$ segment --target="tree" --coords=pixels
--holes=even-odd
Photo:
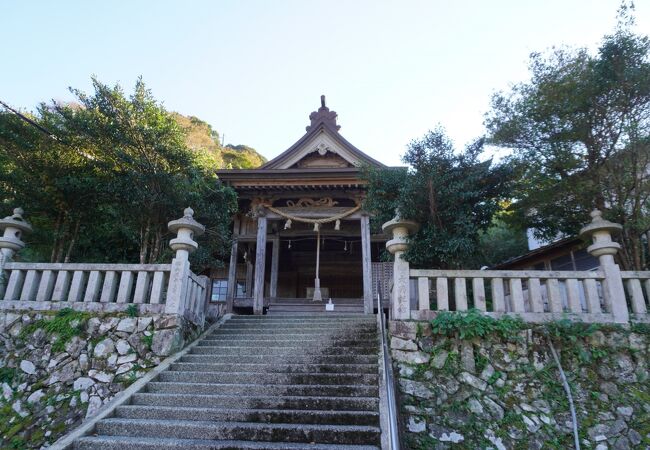
[[[481,232],[489,228],[494,214],[499,208],[499,201],[506,194],[509,171],[506,166],[493,164],[492,159],[480,160],[483,150],[483,141],[479,139],[461,152],[454,151],[453,145],[440,127],[426,134],[422,139],[411,141],[402,160],[409,165],[408,169],[393,168],[378,170],[367,169],[366,176],[369,184],[365,207],[376,214],[375,226],[392,218],[397,208],[403,218],[414,220],[422,226],[412,239],[406,258],[417,267],[456,268],[468,265],[475,261]]]
[[[0,162],[6,163],[0,169],[0,191],[3,203],[22,204],[43,234],[55,237],[42,246],[51,246],[52,262],[69,261],[74,250],[77,260],[117,262],[139,260],[142,264],[169,259],[167,222],[176,217],[190,204],[197,212],[197,216],[209,229],[201,244],[201,251],[192,256],[195,262],[213,265],[229,248],[228,225],[236,207],[235,193],[218,182],[214,171],[219,167],[219,159],[210,154],[209,149],[188,147],[186,129],[180,126],[174,115],[157,102],[141,80],[137,81],[133,95],[126,97],[119,85],[110,87],[93,78],[94,93],[89,95],[74,89],[79,103],[40,105],[34,120],[55,134],[56,140],[8,114],[0,115]]]
[[[513,150],[511,161],[517,172],[517,181],[513,187],[512,217],[522,226],[532,228],[540,238],[553,238],[560,233],[574,235],[589,219],[588,213],[595,207],[604,211],[607,218],[623,224],[621,263],[627,269],[648,268],[647,250],[644,253],[644,236],[650,228],[650,182],[649,175],[650,149],[650,39],[632,32],[633,22],[628,9],[622,7],[615,33],[605,36],[597,52],[592,55],[586,50],[557,49],[546,55],[535,53],[531,55],[530,80],[516,85],[509,91],[496,94],[486,120],[490,143]]]

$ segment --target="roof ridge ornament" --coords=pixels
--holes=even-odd
[[[340,126],[337,123],[337,114],[335,111],[331,111],[326,105],[326,99],[325,95],[321,95],[321,106],[318,110],[311,113],[309,117],[311,121],[310,125],[306,127],[306,131],[311,131],[314,127],[318,126],[322,123],[326,125],[336,131],[340,130]]]

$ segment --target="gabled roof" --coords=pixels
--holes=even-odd
[[[335,165],[337,164],[341,167],[359,167],[363,165],[369,165],[375,167],[385,167],[383,164],[367,155],[346,140],[339,132],[340,126],[336,123],[337,113],[329,109],[325,103],[325,96],[321,96],[321,107],[310,114],[311,124],[306,127],[306,134],[288,149],[278,156],[261,166],[258,170],[275,169],[288,169],[301,167],[299,163],[304,162],[311,158],[330,159]]]

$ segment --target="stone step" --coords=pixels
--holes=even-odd
[[[308,444],[312,442],[339,444],[367,444],[378,445],[380,441],[380,431],[379,427],[347,425],[311,425],[305,424],[299,427],[293,424],[267,424],[235,422],[186,421],[172,420],[128,419],[110,418],[99,421],[96,427],[98,434],[143,437],[156,437],[186,439],[243,440],[282,442],[298,442]]]
[[[295,396],[267,396],[213,395],[177,394],[137,393],[132,398],[132,405],[192,407],[205,408],[272,409],[313,410],[339,410],[343,411],[360,410],[375,410],[378,405],[378,399],[373,397],[355,397]]]
[[[339,373],[335,374],[312,373],[296,374],[265,373],[235,372],[203,372],[181,371],[164,371],[158,377],[158,381],[215,383],[230,384],[251,384],[255,383],[266,384],[305,384],[310,385],[321,384],[334,385],[338,384],[349,385],[377,385],[378,379],[378,374]]]
[[[333,316],[328,313],[313,313],[309,314],[297,314],[290,319],[321,319],[330,320]],[[336,320],[342,319],[365,320],[372,320],[377,318],[372,314],[365,314],[361,315],[357,314],[338,314]],[[230,317],[230,321],[245,320],[267,320],[276,319],[274,316],[273,318],[266,316],[258,316],[250,314],[246,315],[242,314],[240,315],[234,315]]]
[[[296,308],[300,307],[305,308],[303,311],[323,313],[324,314],[341,312],[349,314],[356,314],[359,312],[363,313],[363,302],[356,302],[352,301],[348,302],[332,302],[334,309],[333,311],[327,311],[326,306],[329,302],[297,301],[293,301],[282,300],[278,301],[271,301],[268,307],[268,311],[276,310],[280,307],[292,307]],[[292,311],[302,311],[297,308]]]
[[[341,322],[376,322],[376,315],[340,314],[333,315],[329,313],[327,314],[294,314],[283,316],[247,316],[232,316],[229,322],[231,323],[248,322],[293,322],[297,321],[306,322],[317,322],[330,323],[334,321]]]
[[[208,336],[199,343],[199,347],[205,347],[227,345],[237,345],[246,344],[252,346],[264,345],[265,343],[282,344],[290,346],[296,343],[312,346],[335,345],[343,347],[351,347],[360,345],[369,346],[377,346],[377,336],[365,336],[356,338],[325,336],[314,336],[309,334],[305,334],[300,337],[285,336],[280,334],[272,334],[256,336],[251,338],[240,335]]]
[[[343,322],[347,321],[354,322],[372,322],[376,321],[376,314],[369,315],[359,314],[355,312],[346,314],[342,312],[316,311],[318,312],[309,311],[307,312],[295,312],[291,314],[270,316],[269,315],[259,316],[250,315],[246,316],[233,316],[229,321],[232,323],[257,320],[266,322],[283,321],[294,321],[299,320],[303,321],[326,322]]]
[[[297,396],[356,397],[378,397],[378,386],[374,385],[289,385],[279,384],[275,385],[251,384],[234,384],[179,382],[149,382],[146,387],[147,392],[158,393],[207,395],[247,395],[278,396],[291,394]]]
[[[353,330],[343,330],[305,329],[296,330],[282,329],[265,329],[225,330],[207,335],[206,339],[219,339],[223,338],[242,339],[251,338],[249,339],[272,338],[282,338],[286,339],[293,338],[300,339],[304,338],[313,339],[367,339],[376,338],[377,333],[375,329],[369,330],[363,330],[359,329]]]
[[[226,372],[230,371],[241,372],[290,373],[356,373],[375,374],[378,370],[378,364],[246,364],[234,363],[230,364],[208,363],[200,363],[178,362],[171,365],[171,370],[178,371],[219,372]]]
[[[173,406],[169,407],[151,406],[128,405],[117,408],[115,418],[133,419],[180,420],[196,420],[222,422],[234,422],[275,423],[357,425],[379,426],[379,414],[375,411],[334,411],[312,410],[252,409],[233,409],[199,408]]]
[[[307,449],[312,450],[379,450],[378,446],[354,445],[321,444],[311,443],[307,446],[302,443],[274,442],[266,442],[223,440],[218,441],[201,439],[179,439],[121,436],[101,436],[84,437],[75,442],[74,450],[175,450],[179,449],[190,450],[301,450]]]
[[[264,321],[257,322],[253,321],[246,321],[226,322],[217,331],[232,329],[263,328],[274,329],[278,328],[285,329],[323,329],[330,330],[353,329],[366,328],[371,329],[377,326],[374,321],[361,321],[355,322],[330,320],[325,322],[312,322]]]
[[[287,315],[299,313],[320,312],[326,312],[325,305],[313,306],[315,305],[273,305],[269,307],[267,315],[271,317],[287,316]],[[346,314],[355,313],[363,316],[363,306],[336,306],[336,311],[328,311],[333,317],[337,314],[344,313]]]
[[[303,339],[307,338],[316,339],[368,339],[373,341],[377,341],[377,331],[359,332],[346,331],[345,333],[326,331],[327,332],[317,331],[304,331],[300,332],[288,331],[284,333],[270,333],[265,330],[242,330],[238,333],[231,332],[225,333],[213,333],[206,336],[205,340],[224,339],[240,339],[244,340],[249,339]]]
[[[354,307],[354,309],[346,309],[344,304],[340,307],[336,306],[334,311],[327,311],[324,305],[320,308],[315,308],[304,310],[293,308],[283,308],[282,310],[274,309],[278,306],[270,305],[266,313],[266,317],[272,317],[270,318],[281,317],[301,316],[308,315],[315,315],[335,318],[338,316],[350,316],[367,317],[368,315],[364,314],[363,307]]]
[[[377,330],[376,324],[370,323],[355,324],[351,326],[344,324],[304,324],[306,323],[286,324],[279,323],[267,324],[248,323],[246,324],[233,324],[228,326],[224,326],[216,330],[214,334],[223,334],[229,331],[259,332],[264,331],[267,333],[288,333],[286,332],[296,333],[315,332],[317,331],[335,333],[348,332],[362,332],[371,333]]]
[[[210,355],[231,355],[235,356],[254,355],[295,355],[299,356],[308,355],[337,355],[341,354],[348,355],[376,355],[378,351],[376,346],[353,346],[344,347],[326,346],[320,347],[316,346],[312,347],[294,346],[273,346],[269,347],[238,345],[204,346],[197,346],[191,349],[189,353],[193,355],[199,354]]]
[[[245,329],[224,329],[206,336],[209,340],[227,336],[241,336],[260,335],[272,337],[282,337],[286,336],[322,338],[367,338],[371,336],[376,336],[376,329],[333,330],[315,329],[308,328],[296,329],[291,329],[276,328],[278,329],[261,328],[257,329],[253,328],[247,328]]]
[[[372,364],[376,363],[378,359],[377,355],[364,356],[358,355],[305,355],[301,356],[295,355],[275,355],[260,354],[256,355],[242,355],[237,357],[236,362],[244,364],[273,364],[277,363],[312,364]],[[216,363],[231,364],[233,361],[233,355],[228,355],[220,356],[216,355],[198,354],[188,354],[181,357],[180,362],[207,363]]]

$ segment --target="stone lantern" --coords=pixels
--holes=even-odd
[[[615,262],[614,257],[620,248],[620,244],[612,240],[612,233],[621,231],[623,226],[603,219],[601,210],[596,209],[590,213],[592,218],[591,222],[580,230],[580,236],[584,238],[592,238],[593,242],[587,249],[590,254],[598,259],[600,264],[600,268],[605,277],[603,281],[603,294],[608,311],[612,313],[616,322],[627,323],[629,319],[629,314],[626,301],[624,288],[619,267]]]
[[[20,208],[13,209],[13,215],[0,219],[0,232],[2,232],[0,239],[0,294],[4,289],[4,279],[3,268],[6,262],[10,261],[18,251],[25,247],[25,242],[21,241],[23,233],[32,231],[31,225],[26,222],[23,217],[24,211]]]
[[[193,219],[194,211],[189,207],[184,210],[184,216],[179,219],[168,222],[169,231],[177,233],[177,237],[171,240],[169,245],[176,253],[176,258],[180,258],[187,259],[190,253],[194,252],[198,247],[198,243],[193,240],[194,236],[201,236],[205,231],[205,226]]]
[[[32,231],[31,225],[26,222],[23,217],[24,211],[20,208],[13,209],[13,215],[0,219],[0,232],[3,232],[3,236],[0,239],[0,258],[7,260],[11,259],[15,253],[25,247],[25,244],[22,240],[23,233]]]
[[[188,260],[189,254],[193,252],[198,248],[198,243],[192,238],[202,235],[205,231],[205,227],[193,219],[194,211],[189,207],[184,210],[184,217],[169,222],[168,227],[169,231],[177,233],[176,238],[172,239],[169,244],[172,250],[176,251],[176,255],[172,261],[166,301],[165,312],[169,314],[175,314],[182,315],[183,313],[185,295],[188,287],[188,281],[190,273],[190,265]]]
[[[386,247],[390,253],[394,255],[393,278],[394,281],[391,296],[392,320],[402,320],[410,318],[409,266],[409,263],[402,258],[403,253],[407,250],[409,245],[408,240],[409,235],[416,233],[420,226],[415,222],[402,219],[398,212],[396,217],[382,225],[382,230],[387,234],[392,234],[393,238],[386,243]]]

